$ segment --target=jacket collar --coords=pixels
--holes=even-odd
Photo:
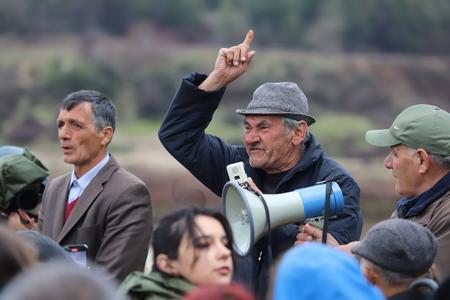
[[[92,204],[97,198],[99,194],[103,191],[105,183],[109,180],[112,175],[119,167],[119,165],[115,159],[111,156],[108,162],[99,172],[92,180],[83,192],[80,197],[77,204],[74,209],[72,213],[69,217],[67,221],[62,227],[62,229],[57,239],[58,243],[62,241],[64,238],[76,224],[89,208]],[[61,208],[57,209],[58,217],[57,223],[63,224],[63,214],[64,213],[60,214]],[[63,206],[62,211],[64,211],[65,201],[59,201],[58,205]],[[69,185],[70,178],[70,174],[67,177],[67,182]]]
[[[403,198],[398,201],[396,208],[398,217],[403,218],[416,216],[422,213],[430,204],[439,199],[449,191],[450,187],[450,171],[445,176],[440,179],[435,185],[428,190],[417,196],[413,198]]]

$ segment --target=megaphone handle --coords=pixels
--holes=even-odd
[[[271,240],[271,223],[270,218],[269,209],[265,200],[261,193],[255,191],[256,194],[262,203],[264,207],[266,216],[267,224],[267,262],[269,266],[271,266],[273,261],[272,247]],[[261,259],[261,255],[260,253],[258,261],[259,260]]]
[[[332,181],[330,180],[326,180],[326,195],[325,200],[324,217],[322,233],[322,243],[325,244],[327,243],[328,226],[329,220],[330,200],[330,198],[332,190]]]

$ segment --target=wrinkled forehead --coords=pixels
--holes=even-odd
[[[282,117],[279,115],[245,115],[243,120],[244,124],[252,125],[254,126],[265,123],[271,124],[275,124],[282,123]]]

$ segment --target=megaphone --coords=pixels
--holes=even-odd
[[[326,200],[326,184],[319,184],[285,193],[279,194],[257,194],[242,187],[237,182],[232,180],[226,183],[222,192],[222,200],[224,213],[230,224],[232,230],[234,242],[233,247],[239,255],[246,255],[254,244],[268,231],[268,221],[266,217],[266,209],[263,201],[265,201],[270,219],[271,228],[286,224],[301,222],[307,219],[319,217],[324,215],[325,204]],[[328,215],[335,215],[343,210],[344,204],[343,194],[339,186],[335,181],[331,183],[330,203]]]

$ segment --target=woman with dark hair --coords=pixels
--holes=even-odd
[[[232,244],[232,235],[230,227],[226,219],[221,213],[197,208],[186,208],[172,213],[162,218],[153,236],[153,268],[151,273],[147,275],[141,272],[132,272],[121,285],[120,290],[128,295],[133,299],[180,299],[196,286],[209,285],[225,285],[230,284],[234,267]]]

